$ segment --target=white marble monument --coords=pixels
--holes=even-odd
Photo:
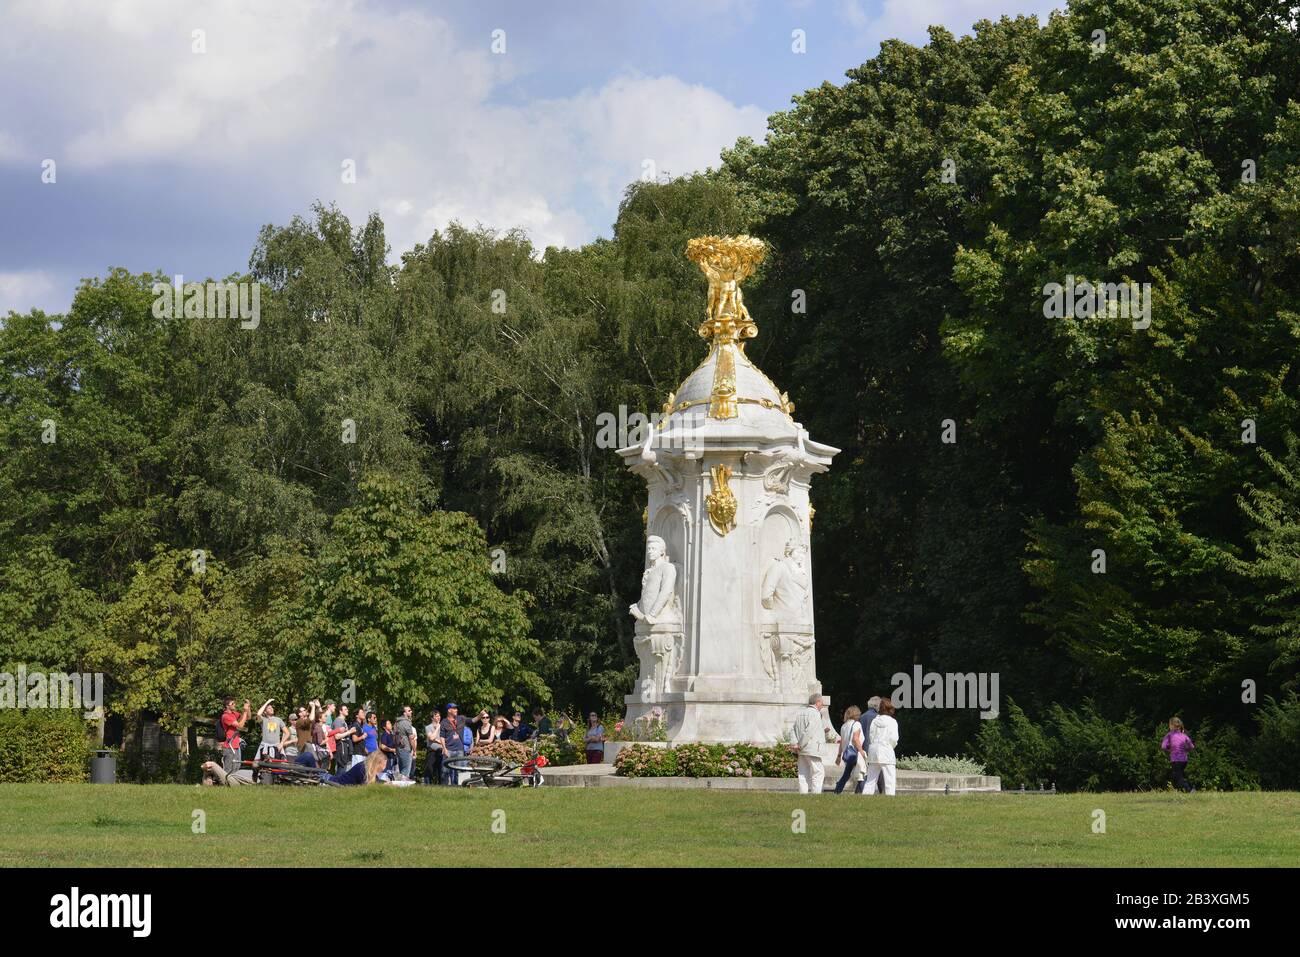
[[[811,475],[826,471],[837,449],[814,442],[793,416],[794,404],[745,354],[745,342],[758,334],[738,287],[763,257],[765,247],[757,238],[702,237],[689,242],[687,254],[709,277],[707,317],[698,332],[710,343],[708,356],[666,400],[663,419],[642,444],[618,450],[628,467],[645,479],[648,488],[646,568],[638,601],[630,607],[641,668],[637,689],[626,697],[628,722],[662,708],[670,742],[778,742],[819,685],[816,676],[814,614],[809,556],[813,511],[808,497]]]

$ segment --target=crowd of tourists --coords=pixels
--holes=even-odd
[[[402,784],[419,782],[426,785],[455,784],[456,777],[446,762],[498,741],[534,742],[540,735],[569,736],[573,722],[564,714],[553,721],[541,708],[534,708],[530,719],[520,710],[495,713],[484,707],[469,720],[454,701],[430,713],[426,722],[417,722],[411,706],[404,706],[397,718],[382,717],[367,704],[350,711],[348,705],[316,700],[278,715],[274,699],[269,699],[254,713],[248,700],[239,708],[234,697],[226,697],[218,720],[217,737],[221,760],[203,769],[212,777],[225,779],[243,771],[246,730],[254,719],[260,727],[260,741],[251,754],[255,761],[289,761],[327,771],[333,784],[366,784],[378,780]],[[588,762],[603,761],[604,732],[595,713],[590,715],[584,737]],[[417,767],[417,755],[423,750],[423,764]]]

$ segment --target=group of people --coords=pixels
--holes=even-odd
[[[838,744],[836,765],[844,768],[833,792],[840,794],[851,784],[855,794],[875,794],[879,788],[887,795],[896,794],[896,759],[894,750],[900,739],[895,707],[890,698],[870,697],[865,714],[856,705],[846,708],[838,735],[829,729],[822,715],[824,704],[821,695],[813,694],[809,700],[809,705],[795,722],[795,749],[799,755],[798,775],[800,793],[820,793],[824,785],[822,746],[830,740]],[[1169,754],[1174,785],[1179,791],[1192,792],[1196,790],[1186,781],[1186,768],[1190,752],[1195,747],[1178,716],[1168,721],[1168,730],[1160,747]]]
[[[363,704],[351,714],[348,706],[314,700],[281,716],[277,714],[274,699],[267,699],[254,715],[247,699],[239,710],[234,697],[225,697],[217,731],[222,779],[242,771],[244,743],[242,733],[256,716],[262,736],[254,754],[256,760],[291,761],[328,770],[333,784],[363,784],[379,780],[414,784],[419,738],[411,706],[404,706],[398,719],[380,719],[376,711]],[[434,709],[423,729],[425,758],[420,779],[426,785],[455,783],[451,768],[444,768],[445,760],[468,754],[476,744],[485,745],[498,741],[529,742],[540,735],[567,734],[572,723],[566,716],[553,723],[540,707],[533,710],[531,724],[521,711],[492,714],[488,709],[479,710],[472,722],[466,719],[455,702],[448,702],[443,710]]]
[[[826,743],[837,743],[836,767],[843,766],[843,771],[834,790],[839,795],[851,782],[855,794],[874,794],[878,791],[891,796],[896,795],[896,759],[894,750],[899,741],[899,731],[894,703],[888,698],[870,697],[865,714],[856,706],[849,706],[844,713],[844,722],[837,736],[823,716],[824,700],[820,694],[812,694],[806,709],[796,719],[794,727],[795,742],[791,747],[798,755],[798,780],[800,793],[821,793],[825,780],[823,749]]]

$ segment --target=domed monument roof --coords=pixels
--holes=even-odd
[[[745,353],[745,343],[757,335],[757,327],[744,304],[740,283],[751,275],[766,254],[766,246],[761,240],[747,235],[731,237],[705,236],[688,241],[686,256],[698,264],[710,282],[706,314],[698,334],[711,343],[703,361],[668,398],[662,410],[664,416],[653,442],[656,447],[689,448],[763,445],[795,442],[803,431],[793,417],[794,404]]]

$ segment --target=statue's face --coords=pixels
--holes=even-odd
[[[664,547],[658,542],[650,542],[647,546],[647,558],[650,563],[656,562],[664,553]]]

